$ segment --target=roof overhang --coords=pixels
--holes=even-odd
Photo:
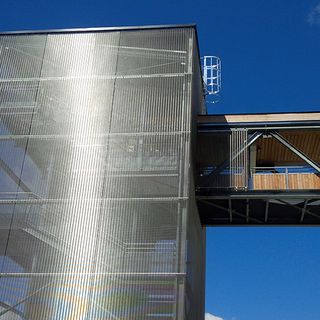
[[[206,131],[210,131],[216,128],[217,129],[237,127],[248,128],[276,128],[274,129],[283,128],[306,127],[310,128],[311,127],[320,128],[320,112],[298,112],[294,113],[272,113],[250,114],[238,114],[216,115],[198,115],[198,130],[202,132]]]

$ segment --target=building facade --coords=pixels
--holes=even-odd
[[[0,310],[0,319],[56,320],[61,319],[202,319],[204,312],[204,286],[205,232],[200,223],[195,201],[193,177],[196,115],[203,105],[202,84],[196,30],[194,26],[169,26],[163,27],[80,30],[1,34],[0,39]]]

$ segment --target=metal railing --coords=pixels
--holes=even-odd
[[[202,167],[198,168],[198,184],[197,188],[202,189],[225,189],[244,190],[248,190],[248,170],[242,166],[224,168],[224,169],[217,173],[215,173],[217,167],[214,166],[210,167]],[[210,180],[207,178],[210,177]]]
[[[251,167],[248,177],[245,173],[246,171],[243,166],[232,167],[228,167],[217,174],[212,176],[208,184],[204,184],[203,182],[207,182],[208,178],[216,169],[216,167],[204,167],[198,168],[199,177],[198,178],[198,189],[213,189],[246,190],[288,190],[311,189],[320,189],[320,177],[317,173],[316,170],[309,166],[285,166],[263,167]]]
[[[250,181],[249,186],[251,190],[266,190],[270,189],[275,190],[314,189],[320,189],[320,179],[316,172],[312,167],[308,166],[276,166],[274,167],[255,167],[251,168],[250,173]]]

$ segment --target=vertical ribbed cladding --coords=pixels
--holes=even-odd
[[[39,263],[40,267],[66,276],[48,289],[47,299],[52,305],[51,310],[46,315],[62,318],[74,317],[79,319],[85,316],[90,308],[90,303],[95,279],[94,272],[96,256],[96,244],[102,212],[102,197],[105,179],[104,174],[108,149],[107,145],[113,97],[119,37],[119,33],[97,34],[81,34],[49,35],[45,55],[45,60],[42,72],[43,84],[43,94],[39,102],[43,107],[43,113],[36,119],[33,127],[34,133],[56,139],[55,149],[50,152],[46,160],[52,173],[47,196],[49,200],[48,214],[55,217],[54,228],[50,228],[51,234],[58,239],[58,250],[53,250]],[[67,311],[60,306],[59,298],[68,303]],[[48,266],[47,259],[51,260],[54,255],[55,264]]]
[[[234,129],[234,128],[226,132],[223,131],[212,134],[202,133],[199,134],[198,142],[197,155],[198,166],[200,169],[200,173],[206,173],[201,176],[198,175],[198,186],[210,189],[225,189],[246,190],[248,187],[249,178],[248,165],[248,157],[247,144],[248,134],[247,129]]]
[[[14,305],[25,297],[28,291],[28,280],[20,278],[11,279],[3,276],[2,273],[18,272],[24,272],[24,268],[32,262],[26,251],[25,238],[21,229],[21,224],[24,219],[24,213],[19,205],[19,199],[28,198],[31,193],[30,189],[20,181],[25,164],[26,152],[32,117],[37,110],[36,105],[36,98],[38,91],[41,66],[46,39],[46,35],[38,36],[5,36],[0,38],[0,180],[0,232],[0,296],[2,301],[0,315],[8,319],[15,319],[18,313],[24,313],[24,306],[18,305],[7,314],[3,315],[10,306]],[[20,250],[20,254],[16,253]]]
[[[248,136],[247,129],[232,129],[230,137],[230,174],[229,172],[230,178],[230,182],[229,187],[235,189],[235,190],[240,189],[245,190],[248,186],[248,154],[246,145]]]
[[[1,66],[19,66],[15,75],[1,70],[1,89],[6,105],[1,104],[1,113],[8,105],[14,112],[2,117],[1,137],[15,135],[14,140],[1,140],[1,153],[18,177],[19,199],[12,204],[0,203],[1,221],[0,249],[6,257],[5,272],[13,275],[2,279],[5,289],[0,289],[0,298],[8,301],[11,306],[18,303],[13,312],[21,312],[27,319],[149,319],[155,317],[168,319],[181,319],[184,311],[184,290],[186,225],[192,206],[186,206],[189,200],[192,63],[194,40],[194,30],[190,28],[177,29],[128,31],[100,33],[51,34],[47,36],[17,36],[20,42],[26,41],[21,60],[14,54],[1,56]],[[10,95],[8,78],[25,78],[38,84],[36,93],[19,95],[16,91]],[[8,184],[2,187],[4,192],[14,191],[16,181],[1,169],[0,178]],[[28,47],[32,37],[42,38],[43,50]],[[31,100],[33,101],[31,114],[14,111]],[[29,56],[40,56],[38,69],[28,62]],[[32,77],[27,73],[32,70],[36,73]],[[14,155],[6,157],[7,149]]]
[[[121,33],[117,66],[117,76],[115,84],[106,169],[104,216],[100,226],[96,273],[107,272],[118,274],[111,278],[105,278],[103,289],[95,293],[95,301],[101,301],[103,308],[124,319],[147,319],[154,316],[176,318],[179,297],[176,284],[182,280],[179,275],[182,271],[177,262],[181,253],[181,212],[179,204],[182,194],[180,190],[182,182],[185,178],[182,174],[185,156],[185,147],[182,143],[189,134],[189,128],[184,122],[184,113],[189,107],[186,99],[185,82],[189,76],[186,65],[187,61],[189,30],[157,30],[155,31],[130,31]]]
[[[119,37],[119,33],[97,34],[49,35],[45,51],[39,60],[42,67],[34,77],[40,85],[33,102],[32,127],[29,121],[30,137],[24,138],[29,132],[21,129],[20,121],[26,121],[26,114],[23,118],[15,109],[11,117],[2,117],[7,131],[2,130],[6,135],[18,134],[17,139],[19,146],[24,142],[25,155],[19,149],[14,161],[7,159],[18,179],[22,177],[23,184],[18,181],[25,198],[25,185],[33,193],[13,206],[16,213],[11,220],[10,240],[0,238],[8,256],[3,272],[32,274],[26,278],[21,278],[18,287],[17,280],[9,282],[12,288],[6,292],[8,296],[12,292],[24,292],[17,297],[6,298],[12,305],[28,297],[23,305],[25,314],[29,319],[62,319],[70,317],[79,318],[87,312],[90,285],[93,277],[84,275],[92,271],[93,265],[97,224],[101,209],[101,198],[106,155],[105,143],[109,122]],[[5,106],[20,107],[27,99],[18,103],[16,92],[10,100],[5,86]],[[20,63],[16,63],[22,72],[10,76],[28,82]],[[5,140],[2,152],[9,148],[14,155],[14,147]],[[61,307],[61,299],[69,302],[67,307]],[[23,291],[17,288],[27,283],[27,289]],[[22,266],[18,271],[11,260]],[[28,52],[21,52],[28,57]],[[12,67],[6,62],[5,67]],[[7,230],[10,227],[6,221]]]
[[[0,98],[1,134],[28,134],[33,111],[35,108],[35,102],[38,91],[39,77],[42,64],[43,53],[46,39],[46,35],[35,35],[33,36],[1,36],[0,41]]]
[[[195,196],[195,186],[194,182],[196,173],[195,171],[198,148],[197,141],[197,118],[198,114],[204,111],[205,105],[204,100],[198,48],[195,35],[194,35],[192,64],[193,68],[192,80],[191,107],[191,126],[192,124],[190,143],[190,159],[189,182],[188,186],[189,192],[189,200],[187,204],[188,217],[186,227],[187,231],[186,236],[186,250],[187,254],[186,277],[186,301],[191,302],[185,305],[185,319],[191,320],[198,319],[204,319],[205,291],[205,256],[206,248],[205,235],[206,237],[205,227],[202,227],[197,207]],[[217,146],[213,144],[213,149]]]

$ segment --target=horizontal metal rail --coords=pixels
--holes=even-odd
[[[76,80],[109,80],[128,79],[151,78],[168,78],[183,77],[187,75],[192,75],[192,73],[184,72],[182,73],[176,73],[156,74],[152,74],[120,75],[98,76],[92,76],[82,75],[76,76],[46,77],[40,78],[42,77],[34,78],[12,78],[6,79],[4,78],[0,79],[0,83],[10,83],[35,82],[63,81]]]

